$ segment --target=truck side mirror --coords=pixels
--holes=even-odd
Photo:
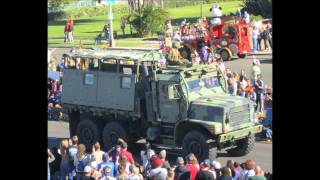
[[[169,85],[168,88],[168,99],[172,100],[175,99],[179,99],[180,97],[178,92],[175,86],[176,85]]]

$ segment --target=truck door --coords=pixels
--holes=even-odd
[[[158,92],[159,90],[159,97],[158,95],[159,101],[159,110],[160,118],[162,122],[170,123],[174,123],[179,120],[181,119],[180,103],[181,101],[180,97],[177,91],[177,88],[178,84],[174,84],[173,82],[163,81],[159,81]]]

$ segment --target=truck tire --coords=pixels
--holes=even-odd
[[[100,139],[100,134],[99,130],[97,126],[93,121],[89,120],[83,120],[82,122],[81,120],[77,127],[77,134],[79,138],[79,143],[86,144],[84,145],[88,148],[86,149],[91,149],[92,145]]]
[[[254,149],[255,137],[254,135],[250,135],[250,136],[244,139],[238,140],[236,143],[236,145],[237,147],[227,150],[228,154],[232,156],[243,156],[248,154]]]
[[[185,156],[189,154],[190,153],[194,153],[197,158],[201,161],[208,158],[211,159],[215,159],[216,157],[216,153],[213,148],[210,149],[209,145],[206,141],[210,139],[206,134],[196,131],[191,131],[184,136],[182,144],[183,148],[183,152]]]
[[[227,50],[223,49],[222,49],[219,54],[220,54],[221,57],[223,61],[229,61],[231,58]]]
[[[105,149],[108,150],[113,147],[113,146],[117,144],[119,136],[121,138],[128,143],[128,141],[129,137],[127,132],[124,127],[120,123],[114,122],[110,122],[106,124],[103,130],[102,137]]]

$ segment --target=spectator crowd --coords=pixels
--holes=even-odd
[[[185,157],[178,156],[175,163],[168,163],[166,150],[161,150],[158,154],[152,149],[150,143],[145,143],[144,147],[140,152],[140,158],[134,159],[132,154],[128,149],[128,144],[119,137],[117,144],[109,150],[104,151],[101,147],[98,141],[91,147],[87,147],[83,144],[78,144],[78,136],[74,136],[70,139],[65,139],[60,142],[60,147],[52,150],[48,149],[48,180],[56,178],[63,180],[67,179],[86,180],[142,180],[146,179],[155,180],[239,180],[263,180],[272,179],[272,173],[265,173],[261,166],[255,164],[253,160],[248,160],[242,163],[232,160],[228,160],[225,166],[215,159],[209,159],[199,162],[196,156],[192,152]],[[91,148],[90,154],[87,148]]]

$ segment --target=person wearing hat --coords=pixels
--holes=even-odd
[[[175,179],[178,180],[187,180],[191,178],[189,169],[186,168],[184,163],[184,159],[182,157],[178,157],[177,160],[177,167],[175,169]]]
[[[147,167],[150,163],[149,160],[154,154],[155,156],[155,154],[154,150],[151,149],[151,145],[148,141],[147,143],[146,141],[144,150],[141,150],[140,152],[140,156],[142,161],[142,165],[144,169],[147,169]]]
[[[166,161],[166,150],[161,150],[159,154],[160,157],[163,163],[163,166],[161,167],[168,169],[170,168],[170,164],[169,163],[167,159]]]
[[[183,58],[180,53],[179,51],[180,47],[181,49],[180,42],[173,42],[172,47],[169,52],[167,57],[169,65],[176,65],[189,64],[190,62],[188,60],[184,59]]]
[[[117,173],[114,163],[112,162],[108,153],[104,153],[102,157],[102,161],[104,162],[99,163],[97,167],[98,167],[98,172],[99,170],[102,174],[102,176],[103,178],[105,174],[104,170],[106,166],[109,166],[111,168],[110,175],[112,177],[116,177]]]
[[[217,176],[218,178],[220,174],[221,165],[220,162],[216,161],[212,160],[214,161],[211,161],[209,170],[213,175],[216,180]]]
[[[134,160],[131,152],[128,151],[128,147],[127,143],[123,141],[120,145],[121,145],[121,151],[119,153],[120,157],[121,155],[126,157],[127,161],[132,164],[134,164]]]
[[[159,157],[155,156],[152,156],[154,157],[151,159],[153,159],[152,163],[154,167],[154,168],[150,170],[149,178],[152,179],[161,180],[165,180],[167,176],[168,173],[167,170],[168,169],[162,168],[162,164],[163,164],[161,159]]]
[[[83,180],[95,180],[95,178],[91,177],[92,171],[92,167],[90,165],[86,165],[88,166],[85,166],[84,170],[84,174],[82,178],[80,179]]]
[[[195,177],[199,170],[195,164],[194,165],[195,157],[193,153],[190,153],[186,158],[186,167],[190,172],[191,180],[195,180]]]
[[[200,165],[201,169],[200,170],[197,174],[195,178],[195,180],[213,180],[215,179],[213,175],[209,170],[210,166],[210,160],[208,159],[204,160]]]

